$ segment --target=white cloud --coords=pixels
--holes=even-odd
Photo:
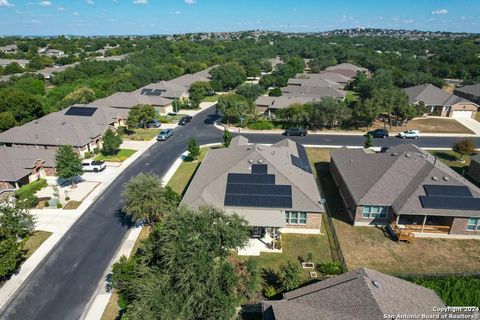
[[[193,4],[197,3],[197,0],[185,0],[183,1],[187,4]]]
[[[92,0],[85,0],[86,3],[90,5],[93,5],[94,3],[94,1]]]
[[[408,24],[410,24],[414,22],[414,20],[412,19],[407,19],[403,21],[403,23]]]
[[[62,12],[67,10],[65,8],[60,6],[60,7],[57,8],[57,11]]]
[[[9,3],[9,1],[7,0],[0,0],[0,7],[14,7],[14,4]]]
[[[139,4],[144,5],[148,4],[148,0],[134,0],[133,3],[134,4]]]
[[[75,16],[78,16],[79,14],[79,13],[75,11],[76,12],[73,12],[74,17]]]
[[[448,14],[448,10],[446,9],[440,9],[432,11],[432,14],[435,15],[444,15]]]
[[[40,6],[46,7],[50,7],[52,4],[52,2],[50,1],[42,1],[38,3]]]

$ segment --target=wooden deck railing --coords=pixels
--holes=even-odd
[[[409,243],[412,243],[415,237],[414,233],[401,228],[395,223],[394,222],[390,224],[390,226],[395,234],[397,238],[397,241],[405,241]]]
[[[403,227],[398,227],[401,229],[408,232],[413,232],[422,233],[420,232],[427,233],[434,233],[447,234],[449,233],[451,228],[448,226],[428,225],[423,226],[421,225],[406,225]]]

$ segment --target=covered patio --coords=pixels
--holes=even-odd
[[[449,234],[453,221],[453,217],[436,216],[420,215],[408,215],[404,214],[400,215],[399,214],[396,216],[395,225],[402,231],[408,233],[412,233]]]

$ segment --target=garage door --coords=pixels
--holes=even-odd
[[[455,118],[471,118],[472,116],[472,111],[463,110],[459,110],[457,111],[453,111],[452,117]]]

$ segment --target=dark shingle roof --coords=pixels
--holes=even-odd
[[[48,149],[49,150],[43,149],[19,148],[13,147],[0,147],[0,159],[2,159],[2,164],[0,167],[0,181],[17,181],[29,174],[34,166],[37,160],[41,160],[44,167],[54,167],[55,155],[56,150]]]
[[[469,94],[473,96],[480,97],[480,84],[476,84],[472,85],[469,85],[458,88],[454,91],[457,91],[463,93]]]
[[[468,100],[462,98],[457,96],[452,93],[443,90],[430,84],[425,84],[403,89],[409,98],[409,102],[412,103],[423,102],[427,106],[451,106],[459,102],[468,102]]]

